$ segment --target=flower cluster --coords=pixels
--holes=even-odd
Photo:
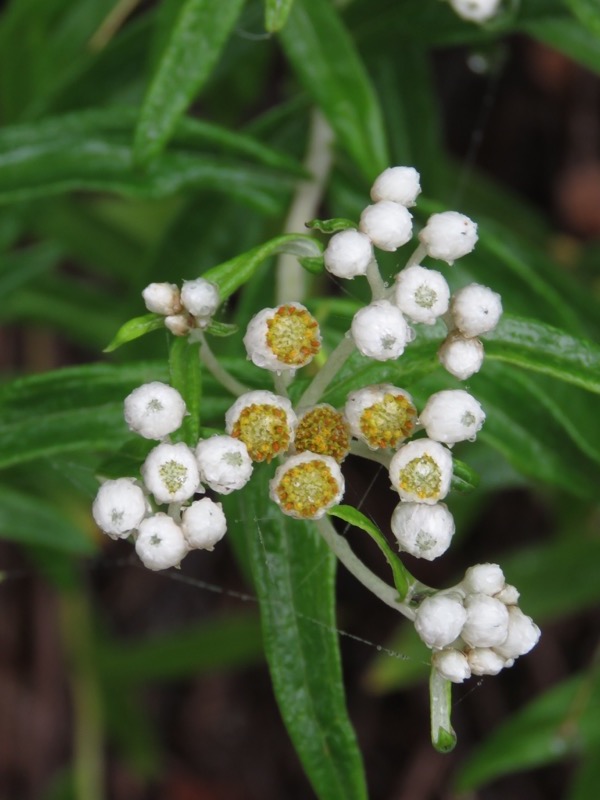
[[[142,294],[146,307],[149,311],[164,316],[165,327],[173,334],[177,336],[185,336],[195,329],[203,329],[208,326],[220,303],[220,297],[218,287],[213,283],[203,278],[198,278],[190,281],[184,281],[180,290],[176,284],[166,283],[151,283],[144,290]]]

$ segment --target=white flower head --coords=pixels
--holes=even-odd
[[[493,650],[489,648],[473,648],[467,652],[467,658],[472,674],[477,676],[490,675],[497,675],[506,665],[506,661]]]
[[[404,445],[396,452],[390,463],[389,473],[392,486],[399,494],[403,501],[421,503],[432,505],[443,499],[449,492],[453,470],[452,457],[448,449],[437,442],[425,438],[415,440]]]
[[[457,14],[465,20],[480,23],[485,22],[495,16],[498,12],[501,0],[449,0],[450,5]]]
[[[256,366],[273,371],[295,370],[308,364],[320,349],[321,341],[318,323],[303,305],[294,302],[285,304],[275,308],[266,308],[257,313],[250,321],[243,340],[248,356]]]
[[[421,191],[420,176],[415,168],[404,166],[394,166],[386,169],[377,177],[371,189],[370,195],[373,202],[390,201],[409,207],[415,205],[416,199]]]
[[[411,330],[398,307],[386,300],[377,300],[359,310],[354,316],[351,327],[351,333],[357,348],[361,354],[379,361],[396,360],[403,352],[408,342],[412,340],[413,334]]]
[[[165,317],[164,323],[166,328],[175,336],[186,336],[192,329],[194,320],[189,314],[179,313],[171,315]]]
[[[148,439],[160,440],[180,427],[187,412],[185,402],[177,390],[166,384],[154,381],[137,388],[127,396],[124,402],[124,416],[129,429]]]
[[[467,614],[467,619],[461,633],[463,640],[472,647],[493,647],[501,644],[507,639],[509,616],[506,606],[498,600],[486,594],[479,593],[467,595],[464,603]]]
[[[126,538],[132,530],[136,529],[146,514],[147,508],[146,498],[141,488],[135,482],[134,478],[121,478],[114,480],[109,480],[102,484],[93,503],[92,510],[93,517],[98,526],[106,533],[113,538]]]
[[[430,396],[418,419],[425,429],[429,438],[449,445],[466,440],[473,441],[481,428],[486,416],[480,404],[474,397],[464,390],[443,390]]]
[[[517,605],[520,595],[520,594],[516,587],[507,583],[499,592],[495,594],[495,597],[506,605]]]
[[[400,309],[412,322],[433,325],[439,317],[447,312],[449,304],[450,292],[447,282],[440,272],[417,265],[403,269],[396,277],[395,302]]]
[[[496,595],[504,589],[505,585],[505,577],[503,572],[499,565],[488,563],[474,565],[467,569],[461,585],[464,590],[467,594],[485,594],[491,596]]]
[[[415,503],[401,502],[396,506],[391,519],[391,529],[398,542],[400,549],[416,557],[431,561],[443,554],[449,548],[455,529],[454,520],[446,505],[441,503],[430,505]]]
[[[294,448],[297,453],[308,451],[316,454],[331,456],[340,464],[348,454],[350,447],[351,434],[349,425],[343,414],[328,404],[323,403],[310,408],[299,418],[294,441]]]
[[[442,676],[444,678],[454,683],[462,683],[471,676],[471,669],[466,656],[461,652],[453,648],[448,648],[434,653],[432,659],[432,664]]]
[[[412,236],[412,216],[406,207],[391,201],[383,200],[365,208],[361,214],[359,227],[362,232],[367,235],[374,245],[382,250],[392,252],[408,242]]]
[[[142,475],[148,491],[152,493],[158,503],[182,502],[189,499],[198,491],[203,492],[200,482],[197,463],[194,455],[190,448],[183,443],[169,444],[164,443],[157,446],[150,452],[141,468]]]
[[[180,292],[177,284],[166,283],[151,283],[143,290],[142,295],[147,309],[151,312],[166,316],[178,314],[181,310],[180,296]]]
[[[337,233],[332,236],[324,253],[324,262],[326,270],[338,278],[349,279],[366,274],[367,268],[373,257],[373,244],[367,235],[354,229],[348,229]]]
[[[144,565],[149,569],[155,571],[166,569],[170,567],[177,567],[188,552],[188,546],[181,529],[168,514],[158,513],[141,521],[135,544],[136,553]]]
[[[197,549],[213,550],[216,543],[223,538],[227,530],[227,523],[221,504],[206,497],[194,502],[183,511],[181,527],[185,538],[190,548]]]
[[[500,295],[489,288],[479,284],[473,283],[458,290],[452,297],[450,303],[450,310],[454,324],[461,334],[468,338],[476,337],[491,332],[497,325],[502,314],[502,305]]]
[[[333,458],[308,452],[291,456],[278,468],[270,484],[270,496],[279,506],[284,513],[298,519],[318,519],[324,516],[327,510],[340,502],[344,493],[345,484],[339,465]]]
[[[438,593],[423,600],[416,613],[415,622],[415,628],[419,636],[425,644],[432,648],[441,649],[453,643],[459,635],[466,620],[466,613],[460,595],[451,593]]]
[[[459,380],[466,380],[481,369],[484,359],[484,348],[482,342],[476,338],[466,338],[456,331],[451,331],[438,350],[438,359],[442,366],[451,374]]]
[[[184,281],[181,290],[181,302],[185,309],[195,318],[199,327],[206,327],[220,304],[220,296],[218,287],[213,283],[203,278],[198,278],[190,281]]]
[[[472,252],[478,239],[477,232],[477,224],[466,216],[453,210],[434,214],[429,218],[426,225],[419,234],[419,239],[426,249],[427,254],[431,257],[445,261],[451,264],[457,259]]]
[[[248,453],[247,447],[240,439],[225,435],[217,435],[199,442],[196,448],[196,457],[198,464],[201,481],[207,484],[212,490],[221,494],[228,494],[243,487],[251,477],[253,469],[253,463]]]
[[[255,461],[270,461],[273,457],[286,453],[293,442],[297,419],[289,399],[264,390],[256,390],[241,395],[225,414],[226,433],[241,440],[246,446],[251,459]]]
[[[508,624],[508,635],[502,644],[494,647],[495,652],[506,659],[514,659],[529,652],[537,643],[540,637],[541,633],[539,628],[530,617],[526,615],[516,605],[511,605],[507,607],[509,619]]]
[[[417,419],[417,411],[411,395],[404,390],[389,384],[377,384],[354,391],[348,396],[344,411],[349,424],[352,435],[364,442],[372,449],[387,448],[395,448],[413,433]]]

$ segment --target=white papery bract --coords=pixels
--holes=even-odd
[[[433,654],[432,660],[432,664],[445,679],[455,683],[462,683],[471,676],[471,669],[466,656],[461,652],[453,648],[449,648],[440,651]]]
[[[262,368],[277,372],[296,369],[307,365],[320,349],[321,340],[318,323],[305,307],[299,303],[288,303],[275,308],[266,308],[257,313],[249,323],[243,340],[248,356],[254,364]]]
[[[481,369],[484,359],[484,346],[478,338],[466,338],[456,331],[452,331],[444,341],[438,351],[438,359],[442,366],[451,374],[459,380],[466,380]]]
[[[181,425],[184,417],[187,412],[185,403],[178,391],[166,384],[155,381],[141,386],[137,388],[127,396],[124,402],[124,417],[129,429],[139,434],[145,438],[159,440],[178,429]]]
[[[142,490],[135,482],[134,478],[120,478],[115,480],[108,480],[100,487],[93,503],[92,510],[93,517],[99,527],[112,538],[126,538],[132,530],[136,529],[147,512],[147,500]]]
[[[507,583],[495,596],[500,601],[507,605],[517,605],[520,595],[520,594],[516,587]]]
[[[497,675],[506,665],[506,661],[493,650],[489,648],[475,648],[470,650],[466,654],[467,658],[472,674],[477,676],[490,675]]]
[[[500,295],[487,287],[476,283],[472,283],[458,290],[451,298],[450,307],[453,323],[463,336],[471,338],[490,332],[497,326],[502,314],[502,305]]]
[[[371,189],[370,195],[373,202],[390,201],[409,207],[415,205],[416,198],[421,193],[420,176],[416,168],[404,166],[395,166],[384,170],[376,179]]]
[[[182,502],[189,499],[198,491],[204,491],[200,484],[199,472],[195,456],[189,447],[183,443],[171,444],[164,443],[157,446],[150,452],[141,468],[142,475],[148,491],[152,493],[158,503]]]
[[[526,615],[515,605],[510,605],[507,608],[509,618],[508,623],[508,635],[502,644],[494,647],[495,652],[506,659],[514,659],[529,652],[537,643],[540,637],[541,633],[539,628],[530,617]]]
[[[450,292],[447,282],[440,272],[417,265],[403,269],[396,277],[395,303],[412,322],[433,325],[439,317],[447,312],[449,304]]]
[[[290,457],[276,470],[274,478],[270,481],[270,496],[280,507],[284,513],[298,519],[321,519],[327,510],[340,502],[343,496],[345,487],[344,479],[338,463],[330,456],[317,455],[310,452],[304,452]]]
[[[185,336],[189,334],[194,325],[194,319],[188,314],[181,313],[183,314],[176,314],[165,317],[164,323],[166,328],[175,336]]]
[[[450,5],[457,14],[465,20],[480,23],[487,21],[497,14],[500,6],[501,0],[449,0]]]
[[[454,519],[445,504],[428,505],[421,503],[400,502],[396,507],[391,517],[391,529],[398,542],[400,549],[416,557],[425,559],[430,561],[442,555],[449,548],[455,529]]]
[[[354,316],[351,327],[351,333],[357,348],[361,354],[379,361],[393,360],[402,355],[407,343],[413,339],[412,331],[398,308],[387,300],[378,300],[360,309]]]
[[[187,553],[189,549],[181,529],[169,515],[162,513],[158,513],[141,521],[135,544],[135,548],[139,558],[148,569],[156,571],[178,566]]]
[[[403,501],[429,504],[433,505],[446,496],[449,490],[453,471],[452,457],[448,449],[439,443],[428,439],[418,439],[402,446],[393,457],[390,463],[389,472],[392,486],[399,494]]]
[[[216,311],[220,303],[220,297],[218,287],[213,283],[203,278],[199,278],[189,281],[184,281],[181,290],[181,303],[188,312],[195,317],[199,327],[204,327],[209,324],[210,319]]]
[[[431,257],[445,261],[451,265],[459,258],[469,253],[473,250],[478,239],[477,232],[477,225],[469,217],[454,211],[433,214],[428,220],[426,225],[419,234],[419,238],[427,253]]]
[[[365,208],[361,214],[359,228],[362,232],[368,236],[375,246],[385,251],[393,252],[410,240],[412,236],[412,216],[406,207],[391,201],[383,200]]]
[[[373,244],[367,235],[354,229],[348,229],[337,233],[332,236],[324,253],[324,262],[326,270],[338,278],[349,279],[366,274],[367,268],[373,257]]]
[[[434,595],[423,600],[416,613],[415,622],[415,628],[419,636],[429,647],[439,649],[446,647],[454,642],[460,634],[467,615],[459,594],[447,593]]]
[[[377,384],[359,389],[349,394],[344,410],[352,435],[366,443],[372,449],[396,447],[414,432],[417,416],[417,412],[411,395],[401,388],[388,384]]]
[[[479,593],[467,595],[464,603],[467,614],[467,619],[461,633],[463,640],[472,647],[492,647],[502,644],[507,638],[509,617],[506,605],[486,594]]]
[[[243,487],[251,477],[253,470],[253,463],[248,453],[246,445],[239,439],[224,435],[218,435],[200,441],[196,448],[196,455],[201,481],[207,484],[212,490],[221,494],[228,494]]]
[[[496,595],[504,589],[505,585],[505,577],[503,572],[499,565],[488,563],[474,565],[467,569],[461,585],[464,590],[467,594],[475,594],[480,593],[492,596]]]
[[[197,549],[213,550],[216,543],[223,538],[227,530],[227,521],[221,505],[208,498],[203,498],[194,502],[183,511],[181,527],[185,538],[190,548]]]
[[[246,446],[252,461],[269,461],[274,457],[287,451],[293,442],[297,419],[289,399],[265,390],[257,390],[242,394],[226,412],[225,419],[227,433],[241,440]]]
[[[180,293],[178,285],[164,282],[162,283],[151,283],[143,290],[142,295],[147,309],[151,312],[166,316],[178,314],[181,310]]]
[[[425,429],[429,438],[445,444],[452,444],[462,441],[468,440],[472,441],[482,426],[486,416],[480,404],[474,397],[464,390],[443,390],[430,396],[418,419]]]

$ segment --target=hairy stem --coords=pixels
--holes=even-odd
[[[201,361],[211,374],[220,384],[234,395],[239,396],[249,391],[249,388],[240,382],[225,369],[219,362],[209,345],[203,333],[198,332],[196,335],[200,345],[199,356]]]
[[[299,409],[308,407],[318,402],[331,382],[339,371],[345,362],[355,349],[355,345],[351,336],[345,335],[335,349],[330,354],[325,364],[315,376],[301,397],[298,403]]]

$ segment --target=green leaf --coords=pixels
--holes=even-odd
[[[184,441],[189,447],[196,447],[200,434],[201,403],[202,391],[202,378],[199,355],[199,343],[189,343],[185,337],[174,337],[169,354],[170,383],[181,395],[185,401],[188,413],[184,419],[181,427],[171,435],[175,442]]]
[[[135,136],[134,151],[136,160],[141,163],[148,163],[157,157],[172,134],[181,116],[206,82],[236,21],[245,0],[185,0],[175,20],[174,25],[144,99]]]
[[[357,227],[356,223],[351,220],[343,218],[322,219],[314,219],[304,223],[307,228],[319,231],[326,234],[331,234],[348,229],[354,229]]]
[[[479,484],[479,476],[468,464],[453,457],[453,472],[451,485],[451,489],[463,493],[473,491]]]
[[[321,274],[324,270],[324,260],[322,256],[320,257],[316,257],[314,258],[310,257],[298,258],[299,262],[304,269],[311,274],[317,275]]]
[[[132,318],[123,324],[113,339],[104,349],[105,353],[112,352],[127,343],[143,336],[153,331],[164,327],[164,317],[157,314],[151,313],[140,317]]]
[[[395,553],[383,534],[376,525],[357,509],[347,505],[338,505],[328,511],[328,515],[341,519],[351,525],[359,528],[369,534],[376,543],[384,555],[393,573],[394,584],[398,592],[400,600],[404,600],[414,579],[406,569],[399,558]]]
[[[282,515],[268,496],[268,483],[273,471],[260,464],[255,470],[251,488],[223,498],[229,516],[244,519],[246,525],[239,526],[234,535],[245,537],[239,544],[247,555],[260,601],[264,646],[278,703],[286,726],[316,793],[323,800],[365,800],[367,794],[360,756],[345,706],[335,618],[334,585],[335,560],[312,525]]]
[[[287,24],[280,33],[285,51],[301,81],[324,113],[342,145],[362,171],[370,181],[390,164],[381,109],[367,73],[350,37],[332,3],[321,0],[296,0],[289,16]]]
[[[523,32],[559,51],[581,64],[597,73],[600,73],[600,42],[597,34],[588,27],[584,27],[579,21],[567,16],[554,15],[525,21],[518,23],[518,29]]]
[[[239,326],[235,324],[224,323],[216,320],[211,320],[205,331],[206,333],[219,338],[225,338],[237,333],[239,329]]]
[[[273,33],[277,32],[282,29],[286,22],[290,12],[294,0],[266,0],[265,28],[268,32]]]
[[[594,797],[600,784],[600,761],[597,756],[597,753],[593,751],[585,757],[575,773],[573,781],[568,794],[567,800],[589,800]]]
[[[597,0],[567,0],[567,4],[573,13],[581,23],[585,27],[596,37],[600,36],[600,7]]]

